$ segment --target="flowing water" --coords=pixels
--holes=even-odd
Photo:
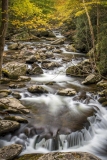
[[[84,59],[85,59],[85,55],[80,53],[68,52],[65,50],[64,46],[60,46],[63,53],[59,54],[55,54],[55,60],[52,59],[51,61],[55,61],[61,63],[61,67],[57,68],[53,70],[44,70],[44,74],[37,76],[32,76],[30,82],[26,84],[29,86],[33,84],[37,84],[41,85],[49,91],[49,93],[40,95],[41,94],[32,94],[27,91],[27,88],[17,89],[15,91],[19,91],[22,97],[21,99],[22,103],[30,108],[31,112],[28,119],[29,123],[27,124],[22,124],[19,130],[14,133],[9,134],[0,138],[0,147],[15,143],[23,144],[24,148],[22,154],[29,153],[41,153],[39,152],[46,153],[52,151],[61,151],[65,152],[72,151],[83,151],[92,153],[97,156],[101,158],[102,160],[106,160],[107,152],[107,112],[106,108],[102,107],[97,100],[98,96],[95,91],[96,91],[95,86],[85,86],[80,84],[83,80],[82,78],[72,77],[66,76],[65,72],[67,67],[77,63]],[[71,88],[75,88],[78,93],[77,95],[72,97],[62,96],[57,95],[58,89],[65,88]],[[69,62],[62,62],[62,56],[70,57],[71,59],[72,55],[77,55],[77,59],[73,59]],[[54,32],[58,38],[64,37],[58,32]],[[79,98],[80,93],[85,93],[85,97]],[[47,85],[46,86],[47,82],[53,82],[53,85]],[[50,45],[47,41],[46,44]],[[7,45],[5,48],[7,49]]]

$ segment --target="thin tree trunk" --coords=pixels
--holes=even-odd
[[[8,0],[3,0],[1,1],[2,15],[1,20],[0,35],[0,80],[2,76],[2,68],[3,58],[3,54],[5,42],[5,38],[8,24]]]
[[[87,17],[89,25],[91,36],[92,44],[94,52],[95,50],[95,40],[93,28],[91,21],[90,14],[89,16],[88,10],[85,3],[85,0],[83,0],[83,3],[84,7]]]
[[[97,51],[97,58],[101,57],[100,56],[99,47],[99,20],[100,16],[99,11],[99,5],[97,1],[97,46],[98,44]]]

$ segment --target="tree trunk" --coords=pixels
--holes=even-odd
[[[2,14],[1,19],[0,34],[0,80],[2,76],[2,68],[3,58],[3,54],[5,42],[5,38],[8,24],[8,0],[2,0],[1,2]]]
[[[88,10],[85,3],[85,0],[83,0],[83,3],[84,7],[87,17],[89,25],[91,36],[92,44],[94,52],[95,50],[95,40],[93,28],[91,21],[90,14],[89,16]]]

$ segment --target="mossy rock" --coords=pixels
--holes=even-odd
[[[17,159],[14,160],[37,160],[42,156],[44,155],[42,154],[28,154],[24,155],[20,157]]]
[[[99,103],[102,103],[107,102],[107,98],[103,97],[102,97],[98,99]]]

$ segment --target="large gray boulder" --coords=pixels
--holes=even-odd
[[[43,70],[42,69],[38,64],[34,63],[32,66],[32,68],[27,70],[27,73],[30,75],[36,75],[43,74]]]
[[[82,83],[83,84],[92,84],[96,83],[101,80],[101,76],[94,74],[93,75],[92,73],[88,75]]]
[[[28,89],[29,92],[34,93],[48,93],[48,91],[44,88],[42,86],[34,85],[32,87],[31,85]]]
[[[71,44],[71,45],[66,46],[66,51],[71,52],[76,52],[76,51],[75,47]]]
[[[8,133],[17,129],[21,126],[20,125],[18,122],[7,120],[0,120],[0,135],[5,134],[3,133]]]
[[[14,98],[8,97],[6,98],[1,98],[0,101],[0,110],[4,110],[4,109],[8,112],[9,111],[11,113],[27,113],[25,114],[29,113],[29,111],[26,107],[22,105],[20,101]]]
[[[0,160],[11,160],[17,157],[21,152],[23,148],[22,145],[16,144],[11,144],[13,145],[6,146],[0,149]]]
[[[16,122],[23,123],[27,123],[28,121],[24,118],[20,116],[7,116],[3,119],[5,120],[18,121]]]
[[[27,67],[27,65],[23,63],[14,62],[10,62],[6,64],[5,64],[2,70],[3,74],[9,78],[13,79],[17,79],[19,76],[23,76],[26,75]]]
[[[64,44],[65,38],[61,38],[56,40],[50,43],[53,45],[55,45]]]
[[[81,62],[76,65],[71,66],[66,69],[66,74],[68,75],[82,77],[86,77],[90,74],[88,73],[91,73],[93,68],[92,67],[91,63],[89,59],[85,59],[85,60]]]
[[[65,96],[73,96],[77,94],[76,90],[71,88],[65,88],[67,89],[62,89],[57,92],[58,95]]]
[[[42,63],[42,68],[46,69],[50,69],[50,70],[55,68],[56,67],[60,67],[61,65],[59,63],[55,62],[50,62],[46,63]]]

